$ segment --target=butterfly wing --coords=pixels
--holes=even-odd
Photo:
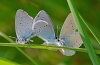
[[[37,15],[34,20],[36,24],[33,25],[33,30],[35,30],[35,31],[40,33],[37,33],[39,37],[44,40],[44,41],[49,42],[53,41],[55,37],[55,34],[53,26],[51,20],[48,15],[45,11],[41,10]],[[43,21],[48,22],[46,24],[43,22],[38,22],[37,24],[37,21]],[[40,23],[41,23],[41,24],[40,25]],[[47,24],[48,24],[48,25],[47,26]],[[41,32],[39,32],[39,31],[40,31]]]
[[[42,20],[38,20],[33,26],[33,28],[35,32],[37,35],[38,36],[46,42],[52,42],[53,41],[55,37],[54,38],[54,34],[51,29],[49,25],[46,21]]]
[[[52,22],[48,14],[43,10],[41,10],[37,15],[34,20],[35,22],[39,20],[43,20],[47,22],[49,25],[50,26],[52,27],[50,27],[54,33],[54,29],[52,23]]]
[[[69,14],[64,23],[61,30],[60,36],[60,40],[64,41],[63,42],[62,45],[65,46],[77,48],[81,46],[83,42],[78,31],[77,32],[77,28],[75,24],[74,20],[72,16],[72,14]],[[75,54],[75,51],[73,50],[62,50],[61,52],[65,55],[70,56]]]
[[[30,40],[30,38],[33,34],[32,28],[33,22],[33,18],[28,15],[29,14],[24,11],[20,9],[18,10],[17,10],[15,18],[15,28],[17,37],[17,41],[15,42],[20,43],[24,43],[28,41],[29,38]]]

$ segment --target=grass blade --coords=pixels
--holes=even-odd
[[[77,48],[65,47],[53,46],[45,46],[39,45],[27,44],[21,44],[9,43],[0,43],[0,46],[4,46],[17,47],[29,48],[42,49],[57,49],[55,50],[60,49],[67,49],[74,50],[82,52],[86,52],[88,51],[84,48]],[[100,54],[100,50],[96,50],[94,51],[98,54]]]
[[[81,19],[76,8],[74,3],[73,0],[67,0],[69,7],[71,11],[76,24],[80,33],[83,40],[85,46],[88,52],[88,54],[93,64],[94,65],[100,65],[98,58],[96,55],[94,50],[92,46],[88,36],[86,32],[86,30],[84,26],[84,24]]]

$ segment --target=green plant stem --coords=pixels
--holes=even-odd
[[[15,48],[17,49],[25,56],[35,65],[39,65],[35,62],[37,61],[35,61],[22,50],[18,47]],[[0,36],[4,37],[4,38],[10,42],[15,44],[15,42],[6,35],[4,33],[0,32]]]
[[[76,24],[80,33],[83,40],[85,46],[88,52],[88,54],[93,64],[94,65],[100,65],[98,58],[96,55],[94,50],[92,46],[88,36],[86,30],[84,26],[85,26],[80,17],[74,3],[73,0],[67,0],[69,7],[71,11]]]
[[[65,47],[53,46],[45,46],[39,45],[27,44],[21,44],[9,43],[0,43],[0,46],[4,46],[17,47],[30,48],[43,49],[52,49],[50,50],[54,49],[58,49],[56,50],[63,49],[67,49],[74,50],[82,52],[87,52],[87,50],[83,48],[77,48]],[[96,50],[94,51],[98,54],[100,54],[100,50]]]

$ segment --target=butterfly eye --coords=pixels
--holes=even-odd
[[[18,39],[15,40],[18,41]]]

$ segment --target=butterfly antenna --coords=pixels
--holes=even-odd
[[[17,39],[16,38],[16,37],[9,36],[9,38]]]
[[[31,42],[35,42],[33,40],[29,40]]]
[[[30,40],[26,43],[30,44],[30,42],[35,42],[32,40]]]

